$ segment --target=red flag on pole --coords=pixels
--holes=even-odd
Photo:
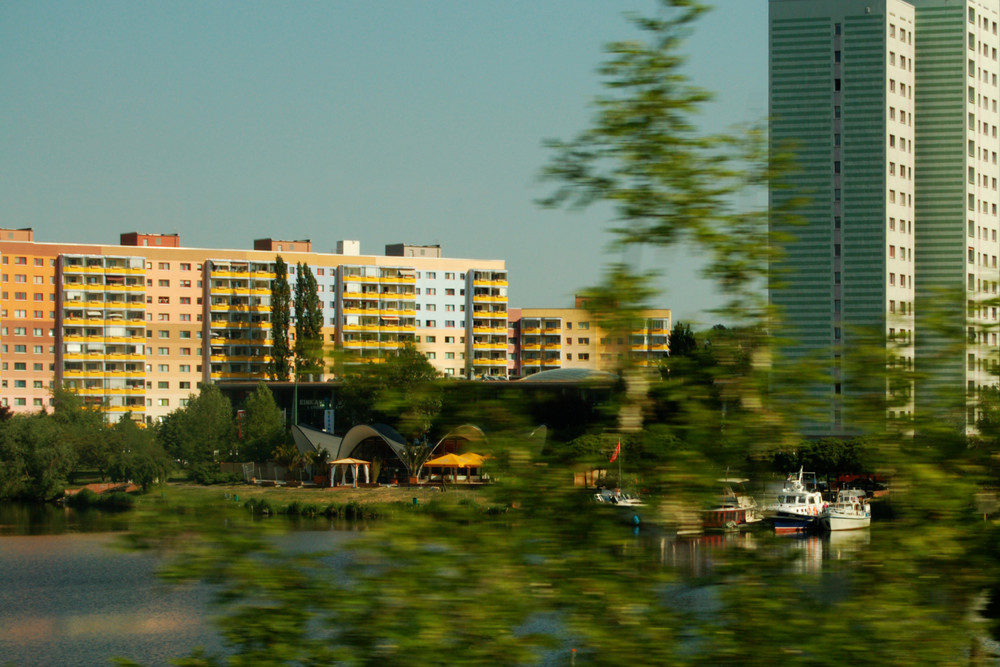
[[[610,459],[612,463],[616,461],[620,453],[621,444],[619,439],[616,448]]]

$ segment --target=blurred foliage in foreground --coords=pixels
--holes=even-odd
[[[657,665],[973,664],[983,661],[973,609],[999,578],[996,518],[983,516],[989,491],[996,488],[996,427],[973,446],[953,426],[936,431],[922,424],[930,439],[885,430],[885,400],[872,400],[865,454],[874,472],[891,472],[894,520],[873,524],[870,544],[846,566],[804,574],[786,550],[765,548],[728,550],[696,577],[664,564],[676,542],[672,531],[712,494],[725,463],[794,452],[793,401],[776,402],[768,380],[767,310],[755,290],[765,274],[772,246],[764,212],[733,211],[731,204],[745,188],[758,188],[787,168],[776,155],[767,160],[758,136],[707,138],[697,132],[691,117],[707,96],[682,77],[679,45],[702,9],[691,2],[663,2],[655,18],[634,18],[647,40],[611,44],[605,68],[607,96],[599,99],[593,127],[571,142],[553,142],[555,157],[545,175],[561,184],[548,204],[608,202],[616,207],[618,248],[686,242],[708,255],[709,273],[733,299],[726,313],[740,336],[720,336],[711,365],[678,358],[654,378],[626,367],[623,470],[647,490],[646,522],[657,527],[635,538],[615,514],[590,502],[588,493],[570,484],[570,474],[593,468],[593,445],[553,460],[530,438],[517,405],[502,401],[475,405],[493,423],[507,423],[507,433],[490,433],[492,484],[481,491],[481,502],[452,502],[448,493],[425,511],[380,524],[328,554],[289,554],[251,527],[191,514],[149,517],[138,544],[166,547],[176,554],[167,578],[214,582],[221,611],[219,624],[231,650],[226,656],[191,655],[183,665],[337,664],[341,665],[530,664]],[[590,295],[603,329],[626,331],[649,295],[649,277],[618,261]],[[865,364],[876,397],[885,394],[884,364]],[[660,415],[649,413],[649,395],[673,408]],[[627,448],[643,451],[641,470]]]

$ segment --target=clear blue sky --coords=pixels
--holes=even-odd
[[[601,82],[595,71],[607,42],[637,35],[622,12],[655,10],[653,0],[478,0],[270,2],[108,1],[72,2],[0,2],[0,227],[34,227],[37,240],[116,243],[123,231],[179,233],[183,246],[250,248],[255,237],[311,238],[316,250],[332,251],[338,239],[359,239],[364,254],[381,254],[386,243],[441,244],[447,257],[504,258],[510,271],[510,306],[569,306],[577,289],[598,282],[605,260],[607,209],[582,213],[542,210],[533,201],[548,191],[536,178],[549,156],[541,144],[545,138],[569,139],[586,126]],[[688,41],[692,79],[718,96],[703,118],[707,130],[764,118],[767,104],[765,0],[719,0]],[[716,302],[705,284],[691,281],[695,264],[685,253],[643,253],[643,268],[659,265],[668,272],[659,306],[674,308],[676,318],[694,319]]]

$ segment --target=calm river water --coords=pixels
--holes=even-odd
[[[93,510],[81,512],[63,508],[0,504],[0,663],[22,667],[60,665],[106,665],[113,656],[129,658],[145,665],[166,665],[171,658],[187,655],[198,645],[216,652],[223,647],[210,622],[209,589],[205,586],[174,587],[160,584],[154,574],[160,561],[154,554],[128,552],[112,548],[119,534],[129,529],[130,513],[108,514]],[[702,574],[725,549],[752,548],[775,544],[752,534],[707,536],[696,540],[663,539],[659,544],[663,563],[695,574]],[[832,538],[789,538],[780,548],[799,551],[802,557],[795,560],[800,571],[815,572],[866,547],[869,537],[868,530]],[[352,531],[326,521],[308,521],[281,540],[293,550],[325,550],[351,538]],[[623,546],[636,545],[639,538],[623,531]]]
[[[188,654],[198,645],[217,652],[223,647],[211,624],[208,603],[210,591],[206,586],[177,587],[160,584],[154,575],[160,559],[151,553],[126,552],[113,547],[118,535],[129,528],[129,513],[108,514],[93,510],[82,512],[49,506],[0,504],[0,664],[22,667],[62,665],[107,665],[112,657],[125,657],[147,665],[167,665],[170,659]],[[295,548],[312,549],[330,548],[350,535],[327,522],[310,522],[310,531],[298,531],[290,538]]]

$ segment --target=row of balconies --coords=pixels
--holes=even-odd
[[[211,297],[227,297],[235,295],[239,296],[248,297],[268,298],[272,295],[269,287],[255,288],[218,285],[213,284],[209,292]]]
[[[132,388],[110,388],[99,387],[95,388],[73,388],[74,393],[84,396],[132,396],[143,395],[147,392],[144,387]]]
[[[96,309],[144,309],[146,304],[144,297],[140,296],[133,300],[129,301],[113,299],[95,298],[92,294],[87,298],[79,298],[77,299],[64,297],[63,302],[65,307],[85,309],[91,310]]]
[[[345,273],[342,277],[343,282],[370,284],[386,284],[415,285],[416,281],[415,276],[411,275],[397,275],[367,276]]]
[[[217,355],[213,354],[210,358],[210,362],[215,363],[246,362],[258,362],[270,363],[274,359],[269,355],[227,355],[223,354]]]
[[[265,321],[261,320],[255,321],[220,319],[213,318],[210,323],[211,330],[240,329],[248,329],[252,328],[269,329],[273,326],[270,321]]]
[[[412,319],[416,317],[416,312],[412,307],[407,309],[389,308],[374,308],[354,307],[348,308],[346,307],[342,309],[342,315],[367,315],[372,316],[377,315],[392,316]]]
[[[106,319],[98,317],[86,317],[64,316],[62,322],[65,327],[75,328],[88,327],[96,327],[115,326],[120,327],[128,323],[134,326],[140,323],[146,323],[143,318],[132,317],[126,318],[112,315]]]
[[[98,359],[116,362],[122,362],[131,361],[144,362],[147,356],[143,353],[109,352],[77,352],[72,353],[65,353],[63,356],[64,361],[79,361],[83,362]]]
[[[499,357],[495,358],[476,358],[472,360],[473,367],[506,367],[507,362],[505,357]]]
[[[76,370],[67,368],[63,370],[62,374],[64,378],[110,377],[115,378],[144,378],[146,373],[142,370],[132,371],[106,370],[105,369],[93,370]]]
[[[245,281],[253,279],[265,281],[271,281],[275,279],[273,264],[217,264],[213,262],[210,268],[209,275],[211,280],[222,278],[227,278]]]
[[[145,268],[134,268],[119,266],[104,266],[98,265],[86,266],[68,261],[63,261],[62,271],[64,275],[91,275],[98,274],[132,276],[145,274]]]
[[[367,349],[398,349],[404,347],[409,341],[403,340],[387,341],[344,340],[343,347],[348,350]]]
[[[415,327],[411,325],[389,324],[383,325],[346,325],[341,327],[341,331],[345,332],[345,336],[348,332],[359,333],[369,332],[388,333],[406,333],[415,334]]]
[[[148,339],[143,335],[137,335],[124,337],[118,336],[113,337],[99,336],[72,336],[64,335],[62,339],[64,343],[92,344],[113,345],[142,344]]]
[[[246,303],[221,303],[217,302],[210,305],[210,312],[215,313],[271,313],[271,306],[268,304],[259,304],[253,305]]]

